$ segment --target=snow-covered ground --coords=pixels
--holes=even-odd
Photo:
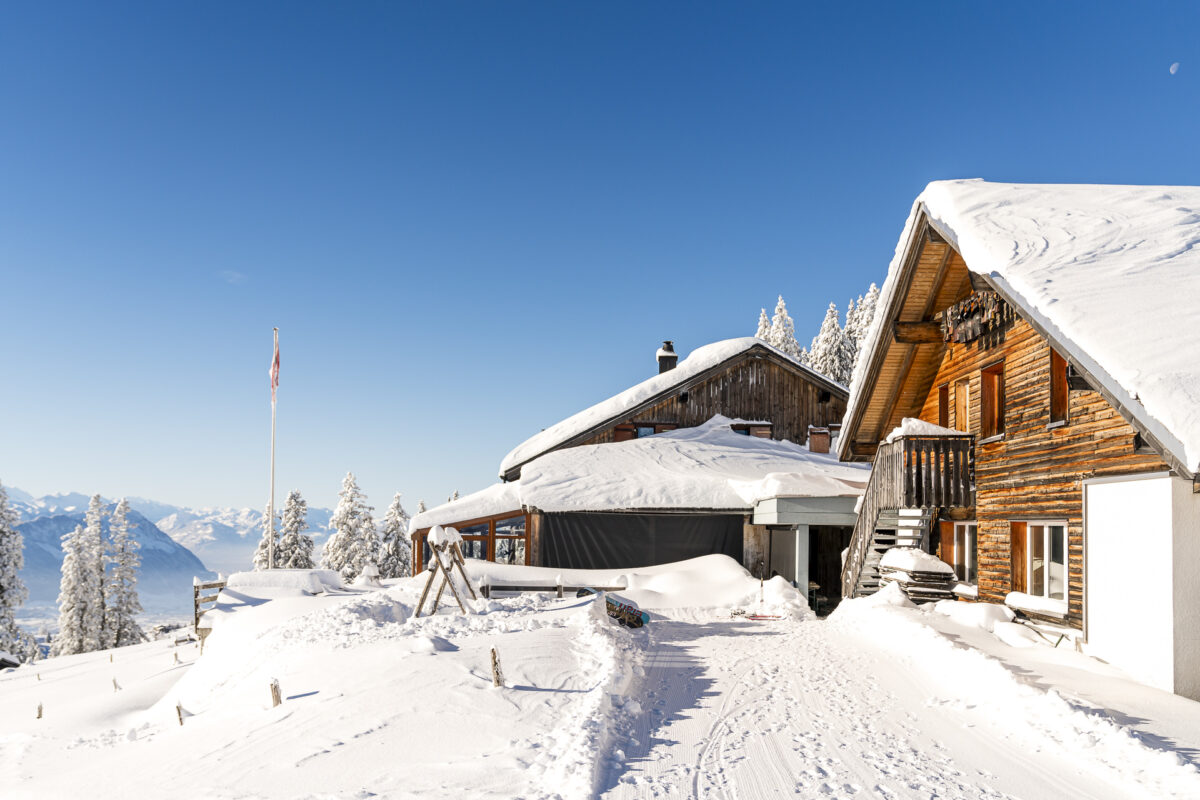
[[[828,620],[813,619],[779,580],[762,587],[730,559],[714,556],[665,567],[601,574],[470,564],[492,583],[628,582],[624,596],[655,612],[646,627],[629,631],[605,617],[601,599],[529,594],[478,602],[478,613],[412,617],[422,579],[402,580],[375,591],[341,590],[313,596],[286,585],[228,590],[202,657],[196,645],[163,642],[47,661],[0,674],[0,796],[20,798],[164,796],[236,798],[281,797],[662,797],[1089,798],[1200,797],[1200,705],[1138,685],[1091,658],[1042,644],[1013,648],[1000,637],[1008,620],[994,614],[950,614],[888,603],[888,594],[846,603]],[[506,687],[491,686],[491,648],[499,652]],[[729,613],[735,607],[780,617],[757,621]],[[272,708],[270,680],[279,679],[284,702]]]

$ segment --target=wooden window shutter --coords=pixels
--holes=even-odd
[[[1010,561],[1011,591],[1020,592],[1027,592],[1026,573],[1027,523],[1023,522],[1011,522],[1010,527],[1010,538],[1011,548]]]
[[[949,409],[949,384],[944,384],[938,388],[938,425],[947,428],[950,426],[949,417],[950,412]]]
[[[1050,422],[1066,421],[1068,414],[1068,397],[1067,364],[1064,358],[1051,348],[1050,375]]]
[[[938,523],[940,536],[939,551],[938,555],[940,559],[948,564],[954,565],[954,522],[942,520]]]
[[[624,425],[615,427],[614,432],[614,442],[628,441],[634,439],[636,435],[632,426]]]

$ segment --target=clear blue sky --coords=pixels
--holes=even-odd
[[[812,335],[829,300],[844,303],[882,278],[912,200],[929,180],[964,176],[1013,181],[1198,184],[1200,175],[1200,4],[976,3],[719,4],[506,2],[285,4],[194,3],[9,4],[0,27],[0,480],[37,493],[68,490],[137,495],[188,505],[264,505],[267,488],[270,328],[281,327],[278,494],[299,487],[313,505],[332,505],[341,476],[351,468],[380,511],[396,489],[430,504],[492,482],[503,454],[531,433],[652,374],[659,340],[673,338],[683,353],[709,341],[753,333],[759,309],[784,294],[803,341]]]

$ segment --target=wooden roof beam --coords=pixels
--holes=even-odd
[[[940,323],[935,321],[925,321],[921,322],[893,322],[893,341],[897,343],[912,344],[942,343],[944,339]]]

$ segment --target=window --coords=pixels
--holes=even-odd
[[[948,384],[942,384],[938,389],[938,425],[945,428],[950,427],[949,412],[949,402],[950,392]]]
[[[654,425],[638,425],[634,427],[635,438],[643,438],[655,435],[656,429]]]
[[[1013,591],[1065,602],[1067,598],[1066,541],[1066,522],[1013,522],[1011,526]]]
[[[1068,417],[1068,370],[1066,360],[1052,348],[1050,354],[1050,412],[1049,416],[1051,424],[1065,424]]]
[[[464,540],[462,550],[464,558],[473,558],[483,560],[488,560],[488,542],[489,526],[486,522],[462,528],[458,531]]]
[[[954,534],[953,563],[958,580],[973,585],[977,584],[977,526],[975,522],[956,522],[954,526]]]
[[[970,399],[969,379],[963,378],[954,383],[954,425],[955,429],[966,432],[970,432],[970,421],[969,417]]]
[[[1005,428],[1004,361],[981,370],[981,412],[980,435],[985,439],[1003,435]]]
[[[500,563],[525,565],[526,561],[525,517],[523,515],[506,519],[496,520],[495,525],[495,562]]]

